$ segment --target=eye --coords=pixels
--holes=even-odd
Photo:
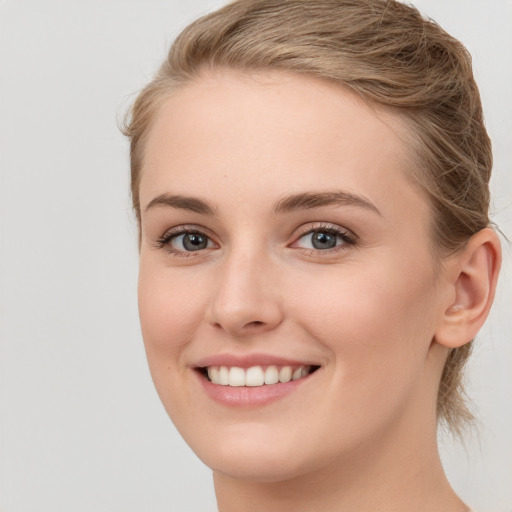
[[[330,250],[347,245],[354,245],[355,241],[354,238],[340,228],[330,227],[320,227],[315,229],[310,230],[300,237],[293,245],[294,247],[298,247],[306,249],[322,251]]]
[[[169,231],[160,238],[157,242],[158,247],[165,248],[171,253],[179,255],[186,255],[186,253],[196,252],[202,250],[216,247],[212,240],[205,234],[199,231],[182,228],[177,228],[179,229]]]
[[[196,251],[207,248],[209,241],[208,237],[200,233],[185,233],[180,235],[172,237],[170,241],[171,246],[178,250],[192,251]]]

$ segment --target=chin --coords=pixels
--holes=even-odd
[[[235,480],[258,483],[275,483],[295,480],[304,477],[322,473],[340,462],[351,458],[354,451],[358,451],[357,446],[364,445],[365,432],[361,428],[353,430],[349,427],[344,435],[332,436],[332,432],[316,429],[316,425],[304,424],[293,430],[288,423],[280,428],[275,425],[243,423],[215,428],[208,431],[203,429],[195,431],[188,425],[182,430],[185,440],[200,459],[214,472]]]
[[[281,458],[283,456],[265,452],[259,449],[258,453],[248,456],[242,456],[234,454],[213,457],[211,463],[204,459],[203,460],[213,471],[219,473],[236,480],[261,483],[275,483],[285,481],[289,481],[307,473],[311,470],[311,465],[299,460],[296,453],[294,457]]]
[[[244,425],[235,425],[223,432],[218,428],[213,432],[194,432],[187,428],[183,431],[185,440],[200,459],[214,471],[234,479],[257,482],[278,482],[292,479],[310,470],[315,465],[313,459],[317,457],[308,457],[308,453],[316,453],[314,447],[304,446],[305,442],[297,443],[294,436],[287,435],[267,426]],[[297,446],[302,446],[300,453]]]

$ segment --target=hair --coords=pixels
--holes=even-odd
[[[489,181],[492,165],[491,143],[484,125],[480,97],[473,75],[470,55],[463,45],[431,20],[423,18],[415,8],[393,0],[239,0],[198,19],[183,30],[172,45],[166,58],[153,80],[140,92],[129,113],[124,129],[131,142],[131,187],[133,206],[140,225],[139,185],[144,157],[145,142],[153,122],[164,101],[179,87],[199,78],[204,70],[226,68],[243,71],[282,70],[323,79],[350,89],[371,104],[383,105],[401,116],[407,126],[410,147],[417,165],[411,171],[414,181],[423,189],[430,201],[432,210],[431,241],[438,260],[463,248],[472,235],[489,225]],[[438,393],[437,417],[458,434],[473,417],[466,404],[462,370],[471,350],[472,342],[450,351],[445,364]]]

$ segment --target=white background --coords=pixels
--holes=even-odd
[[[223,4],[220,0],[45,0],[3,0],[0,9],[0,512],[211,512],[216,510],[209,470],[202,465],[180,439],[158,400],[147,369],[137,318],[136,293],[137,255],[135,224],[131,216],[128,187],[128,148],[116,125],[139,88],[151,77],[173,37],[193,18]],[[480,337],[469,370],[469,388],[481,421],[480,435],[468,439],[466,450],[449,442],[443,443],[443,455],[450,480],[464,499],[483,512],[512,512],[512,299],[510,246],[505,245],[505,264],[495,310]],[[510,237],[512,233],[512,2],[508,0],[425,0],[413,2],[462,41],[472,51],[489,130],[495,146],[495,168],[492,182],[494,219]]]

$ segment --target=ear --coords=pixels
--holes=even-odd
[[[446,262],[446,273],[447,299],[441,312],[441,318],[435,333],[435,341],[440,344],[449,348],[459,347],[471,341],[480,329],[487,317],[494,298],[501,261],[501,247],[497,234],[491,228],[486,228],[473,235],[464,249]]]

